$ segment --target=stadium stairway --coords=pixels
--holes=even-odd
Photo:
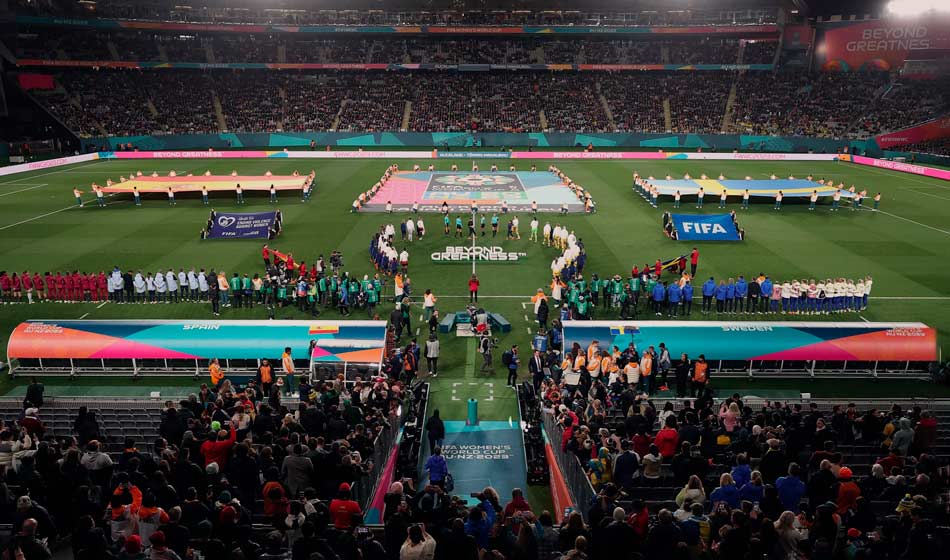
[[[617,130],[613,114],[611,110],[608,102],[606,98],[600,91],[599,82],[598,84],[598,98],[602,106],[606,116],[609,124],[610,130],[616,132]]]
[[[401,125],[401,130],[407,130],[409,129],[412,111],[412,101],[406,101],[404,105],[404,110]]]
[[[733,82],[731,86],[724,113],[720,132],[724,134],[728,133],[732,127],[733,123],[733,117],[735,102],[737,95],[737,83]]]
[[[212,97],[213,105],[218,126],[220,132],[224,132],[228,129],[226,120],[224,115],[223,110],[220,99],[215,91],[212,91]]]

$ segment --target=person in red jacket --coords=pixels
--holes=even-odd
[[[480,283],[476,275],[472,274],[468,282],[468,287],[470,295],[470,302],[478,302],[478,292]]]
[[[837,514],[842,515],[855,508],[856,501],[861,495],[861,488],[852,480],[852,470],[848,467],[843,467],[839,470],[838,477],[838,488],[835,502],[837,505]]]
[[[699,252],[697,248],[693,247],[690,257],[690,266],[691,264],[690,272],[690,276],[695,277],[696,272],[698,264]]]
[[[531,507],[523,495],[523,491],[519,488],[514,488],[511,493],[512,497],[511,501],[506,505],[503,511],[503,518],[506,522],[518,512],[532,512]]]
[[[106,275],[104,271],[100,271],[96,278],[96,286],[97,290],[96,299],[98,301],[106,301],[108,297],[108,281]],[[118,299],[118,294],[116,294],[116,299]]]
[[[33,304],[33,287],[34,289],[32,278],[28,271],[24,271],[21,277],[22,287],[23,285],[23,291],[26,296],[28,304]]]
[[[230,434],[225,430],[219,430],[216,441],[210,440],[205,441],[201,446],[200,451],[205,461],[205,466],[213,462],[218,464],[220,471],[224,471],[228,459],[229,453],[236,440],[236,432],[232,424],[230,430]]]
[[[46,298],[46,284],[43,279],[38,272],[34,272],[33,279],[34,288],[36,291],[38,301],[44,301]],[[47,272],[47,281],[49,277]]]
[[[330,502],[329,507],[330,515],[335,528],[341,530],[349,529],[353,524],[353,520],[354,516],[361,516],[362,512],[358,503],[351,498],[350,487],[348,483],[344,482],[339,485],[338,496]]]
[[[671,459],[675,454],[678,448],[679,442],[678,432],[676,426],[676,420],[674,416],[669,416],[666,420],[664,428],[658,432],[654,442],[658,448],[663,459],[666,460]]]
[[[68,301],[69,297],[69,289],[71,288],[68,274],[64,275],[59,272],[57,272],[55,277],[57,290],[57,296],[56,300],[61,302],[64,301]]]
[[[658,258],[655,263],[654,268],[654,273],[657,279],[661,278],[662,268],[662,263],[660,259]]]

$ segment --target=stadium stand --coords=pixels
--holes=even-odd
[[[408,131],[542,131],[541,112],[551,131],[632,131],[692,133],[720,133],[730,89],[735,82],[737,91],[732,118],[732,130],[743,133],[801,135],[824,137],[861,136],[915,124],[946,109],[938,84],[915,82],[889,84],[886,77],[872,74],[829,75],[704,72],[700,89],[695,75],[684,73],[520,73],[472,75],[431,72],[397,73],[340,72],[336,73],[272,72],[264,70],[222,71],[159,70],[101,71],[67,70],[57,75],[59,89],[35,94],[39,100],[81,136],[117,135],[219,132],[212,101],[217,94],[228,132],[328,130],[336,122],[338,130],[401,130],[406,101],[412,104]],[[881,114],[862,105],[864,101],[890,86],[892,95],[915,101],[914,108],[885,117],[864,117],[858,126],[854,114]],[[662,101],[669,101],[671,122],[667,127]],[[601,96],[611,110],[614,124],[607,118]],[[118,88],[126,90],[123,96],[110,95]],[[241,87],[250,79],[259,87]],[[896,104],[886,96],[879,103]],[[132,81],[142,87],[127,88]]]

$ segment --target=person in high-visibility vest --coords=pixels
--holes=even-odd
[[[274,382],[273,373],[273,369],[268,360],[264,359],[258,369],[258,381],[260,385],[262,393],[262,398],[266,399],[270,396],[271,388]]]
[[[700,354],[698,358],[694,363],[693,368],[692,379],[690,393],[692,398],[702,395],[709,379],[708,375],[708,364],[705,358],[704,354]]]
[[[217,358],[213,358],[209,366],[209,372],[211,380],[212,386],[216,387],[223,381],[225,376]]]
[[[293,386],[295,374],[293,359],[292,359],[290,347],[285,347],[281,360],[285,378],[285,382],[284,386],[287,395],[293,395]]]
[[[643,390],[646,394],[652,394],[654,389],[653,386],[653,348],[652,346],[641,356],[640,367],[640,372]]]

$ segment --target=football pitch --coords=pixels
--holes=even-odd
[[[587,247],[586,276],[629,275],[631,267],[687,254],[695,244],[700,249],[698,279],[768,274],[774,279],[874,278],[869,308],[861,313],[791,319],[897,322],[920,321],[938,329],[938,345],[947,350],[950,333],[950,185],[939,180],[839,162],[751,162],[695,160],[622,161],[559,162],[557,167],[590,192],[597,203],[597,214],[540,214],[540,222],[568,226]],[[186,159],[98,161],[4,178],[0,183],[0,268],[8,271],[107,271],[115,267],[146,271],[199,267],[251,275],[262,272],[260,254],[262,240],[199,240],[209,210],[197,196],[180,195],[172,208],[164,195],[146,195],[138,208],[127,194],[109,196],[106,208],[97,208],[89,186],[136,172],[193,174],[284,175],[316,171],[315,192],[309,201],[303,203],[299,192],[281,192],[275,205],[262,193],[245,194],[246,204],[238,206],[233,193],[211,193],[211,206],[220,211],[254,212],[279,208],[283,214],[284,233],[269,245],[308,263],[337,249],[343,252],[345,270],[359,277],[374,272],[367,249],[379,225],[407,220],[406,213],[349,213],[354,198],[376,182],[393,160],[208,160]],[[655,210],[630,189],[633,170],[645,176],[682,178],[684,174],[766,179],[769,175],[824,178],[882,195],[881,211],[830,211],[828,201],[809,213],[806,203],[786,201],[781,211],[774,211],[771,200],[754,201],[749,210],[741,210],[738,198],[730,199],[725,211],[717,208],[718,196],[708,196],[703,210],[693,208],[694,197],[685,197],[680,213],[720,213],[735,209],[747,238],[742,243],[676,242],[663,236],[661,213],[672,209],[672,199],[663,199]],[[528,240],[530,214],[520,211],[521,240],[505,240],[503,216],[498,238],[480,238],[477,244],[525,254],[515,263],[476,263],[482,307],[505,316],[513,326],[500,343],[528,348],[533,325],[529,297],[550,282],[550,264],[559,252]],[[465,396],[481,397],[483,417],[500,420],[518,416],[514,391],[506,390],[498,352],[494,379],[474,378],[479,361],[472,340],[442,335],[443,350],[433,395],[445,418],[464,418]],[[414,296],[433,289],[442,314],[464,310],[471,263],[435,263],[429,255],[471,242],[443,235],[441,215],[423,214],[427,236],[408,244],[397,239],[396,248],[407,247]],[[25,319],[212,318],[210,305],[189,303],[148,305],[38,303],[0,306],[0,343],[4,348],[11,329]],[[894,396],[892,392],[865,382],[860,390],[831,381],[784,380],[754,384],[790,391],[821,386],[826,396]],[[266,319],[265,308],[222,310],[221,319]],[[789,319],[785,316],[726,315],[719,319],[732,321]],[[447,171],[452,163],[470,170],[469,159],[435,160],[436,171]],[[944,389],[912,383],[903,390],[925,396]],[[494,164],[506,171],[513,160],[477,160],[482,171]],[[527,171],[532,164],[546,170],[550,161],[517,160],[518,171]],[[277,319],[309,317],[290,307],[278,311]],[[71,189],[86,190],[86,207],[76,207]],[[402,170],[434,161],[397,160]],[[335,309],[326,309],[321,318],[340,318]],[[728,380],[720,388],[741,386],[742,380]],[[384,320],[391,309],[383,304],[377,311]],[[23,380],[4,382],[1,394]],[[616,317],[599,309],[594,318]],[[365,319],[365,312],[355,311],[349,318]],[[419,314],[413,314],[412,333],[417,330]],[[691,319],[703,318],[695,307]],[[391,281],[384,295],[393,295]],[[79,393],[89,380],[74,387]]]

